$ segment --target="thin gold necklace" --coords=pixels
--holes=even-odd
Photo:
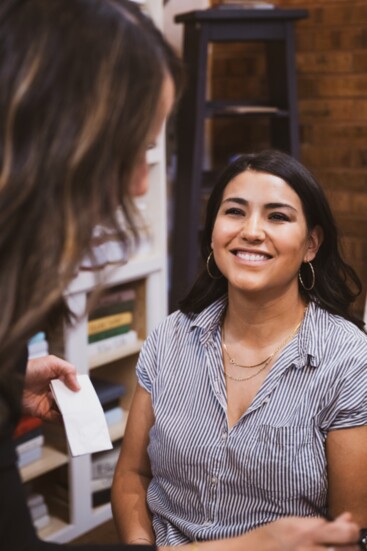
[[[274,357],[295,335],[298,331],[301,325],[307,310],[307,305],[301,320],[297,325],[293,331],[281,342],[271,355],[261,362],[256,364],[250,365],[242,365],[237,363],[230,355],[227,347],[224,340],[224,328],[222,328],[222,345],[224,350],[228,357],[230,364],[240,368],[253,368],[261,366],[259,370],[255,373],[245,377],[235,377],[231,375],[224,369],[225,376],[230,379],[236,381],[245,381],[253,378],[260,374],[267,367],[270,362]]]

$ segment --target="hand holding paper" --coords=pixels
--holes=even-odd
[[[78,392],[74,392],[67,388],[62,381],[56,379],[51,381],[50,385],[56,402],[62,415],[69,447],[71,454],[75,456],[107,450],[113,447],[111,442],[103,409],[88,375],[78,375],[77,378],[81,388]]]

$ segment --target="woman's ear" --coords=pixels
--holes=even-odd
[[[304,262],[309,262],[313,260],[316,256],[319,249],[323,241],[324,233],[322,227],[318,225],[316,225],[309,234],[308,238],[308,242],[304,259]]]

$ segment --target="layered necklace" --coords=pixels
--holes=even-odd
[[[229,374],[227,370],[224,371],[226,377],[234,381],[246,381],[251,379],[259,375],[263,371],[264,371],[271,361],[284,346],[295,336],[299,329],[302,323],[307,309],[307,305],[301,320],[297,325],[292,331],[276,348],[269,356],[262,361],[258,363],[250,365],[239,364],[230,354],[224,339],[225,339],[224,332],[224,325],[222,328],[222,343],[223,349],[228,358],[230,364],[239,368],[244,368],[248,369],[259,368],[256,372],[250,375],[243,377],[235,377]]]

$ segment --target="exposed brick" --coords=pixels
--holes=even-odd
[[[329,197],[343,236],[343,244],[346,256],[361,278],[366,293],[367,283],[367,4],[366,0],[276,0],[277,7],[302,8],[309,10],[309,17],[295,24],[298,101],[301,139],[301,159],[317,176]],[[214,45],[220,59],[225,60],[224,65],[215,73],[218,78],[216,86],[227,94],[244,95],[243,99],[250,99],[257,91],[259,100],[266,96],[264,58],[259,44],[249,43],[244,45]],[[258,150],[267,145],[268,127],[265,119],[239,120],[232,122],[228,120],[215,121],[214,161],[226,162],[231,153],[231,146],[237,150]],[[361,314],[364,308],[365,294],[356,302],[356,311]],[[243,87],[243,80],[248,84]]]
[[[351,74],[353,75],[335,76],[331,75],[319,76],[314,83],[316,89],[315,92],[316,97],[367,97],[367,75],[359,75]]]
[[[349,123],[353,121],[357,124],[367,120],[367,95],[363,98],[348,99],[340,98],[331,98],[327,99],[313,98],[301,99],[298,104],[301,122],[311,122],[314,124],[319,124],[321,118],[325,120],[329,120],[330,123],[344,121]]]
[[[346,124],[338,123],[331,124],[329,123],[321,123],[316,125],[311,122],[307,123],[301,124],[301,131],[302,141],[305,143],[312,143],[315,145],[321,145],[325,144],[332,145],[350,144],[352,142],[354,146],[360,146],[365,147],[367,143],[367,120],[365,124],[357,124],[350,122]]]
[[[300,74],[320,73],[331,72],[338,73],[343,72],[348,72],[354,69],[357,62],[356,57],[350,52],[314,52],[310,53],[301,53],[297,55],[297,68]]]
[[[367,72],[367,51],[363,51],[365,52],[356,52],[353,56],[354,61],[353,62],[353,67],[354,71],[359,72]]]

